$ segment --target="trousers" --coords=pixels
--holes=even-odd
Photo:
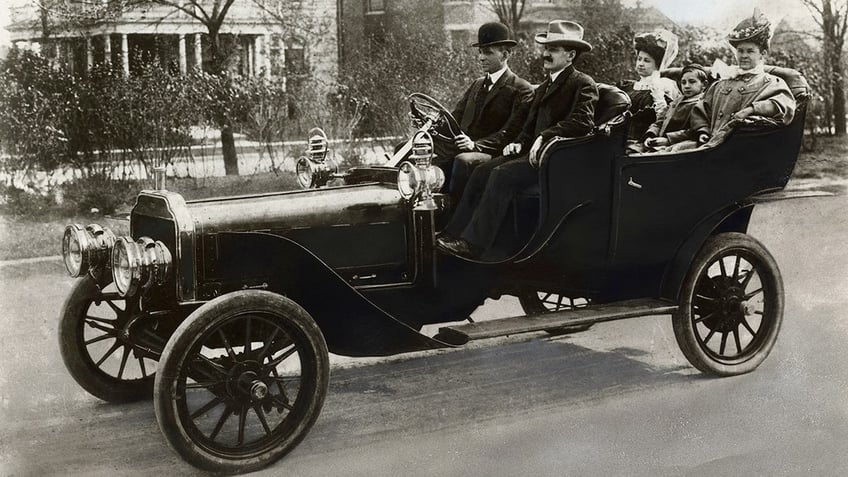
[[[445,229],[448,235],[463,239],[472,245],[484,250],[491,247],[503,222],[511,202],[516,195],[538,181],[538,170],[530,164],[526,155],[515,157],[498,157],[477,166],[473,171],[457,208]]]

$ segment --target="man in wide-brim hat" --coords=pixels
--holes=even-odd
[[[511,202],[514,196],[538,181],[538,154],[544,142],[556,136],[567,137],[579,137],[590,133],[594,127],[594,111],[598,96],[598,88],[592,78],[574,68],[573,62],[580,54],[591,50],[591,45],[583,40],[583,26],[571,21],[557,20],[550,23],[546,32],[536,35],[535,41],[545,47],[542,56],[547,77],[535,90],[531,107],[520,133],[514,140],[505,146],[501,157],[489,161],[475,169],[455,213],[438,242],[439,248],[450,253],[466,256],[478,257],[492,246]]]
[[[447,189],[457,201],[475,165],[486,161],[499,154],[508,141],[516,136],[526,116],[532,96],[532,86],[510,70],[507,63],[513,47],[517,44],[511,37],[509,29],[501,22],[484,23],[478,30],[477,41],[470,46],[478,48],[477,59],[485,75],[473,81],[457,104],[452,113],[459,123],[462,130],[453,143],[437,142],[435,163],[445,170]]]

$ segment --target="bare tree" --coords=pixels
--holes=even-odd
[[[810,11],[813,18],[822,31],[822,51],[824,64],[828,70],[826,77],[829,81],[832,98],[832,111],[835,134],[841,136],[846,134],[846,128],[845,85],[844,81],[845,65],[843,59],[844,44],[848,19],[848,0],[800,0]]]
[[[500,22],[506,25],[512,30],[513,34],[517,34],[519,30],[519,25],[524,13],[525,9],[526,0],[488,0],[488,6],[498,17]]]

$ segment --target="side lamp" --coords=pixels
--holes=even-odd
[[[317,188],[327,185],[328,182],[338,170],[338,166],[332,159],[328,157],[329,147],[328,149],[329,142],[327,137],[323,130],[317,127],[312,129],[307,133],[309,134],[307,156],[303,156],[298,159],[296,166],[296,173],[298,182],[302,189]]]
[[[445,179],[443,171],[438,167],[431,164],[434,150],[432,136],[426,131],[419,131],[414,134],[412,145],[412,150],[409,160],[402,163],[398,173],[398,189],[403,199],[415,201],[414,210],[435,210],[439,208],[433,197],[433,193],[439,191],[444,184]]]

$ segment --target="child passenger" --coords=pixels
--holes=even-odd
[[[705,89],[708,85],[708,76],[705,69],[700,64],[690,64],[683,68],[679,83],[683,95],[674,100],[669,106],[664,119],[660,119],[651,125],[646,133],[647,138],[644,144],[648,150],[656,151],[669,149],[672,151],[695,148],[697,146],[696,139],[690,130],[690,114],[694,106],[703,98]]]

